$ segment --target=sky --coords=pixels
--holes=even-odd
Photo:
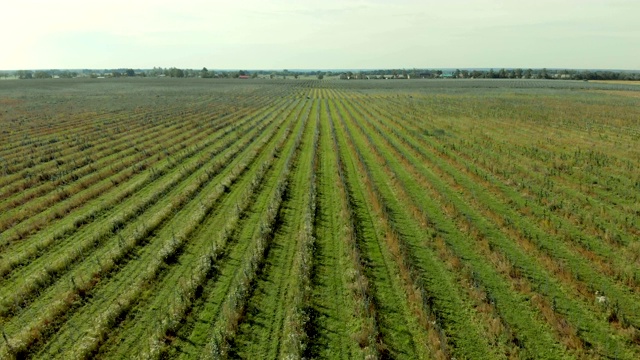
[[[92,69],[172,67],[200,69],[328,69],[436,68],[551,68],[640,70],[640,0],[321,0],[239,0],[229,1],[207,0],[112,0],[108,1],[46,0],[3,0],[0,4],[0,32],[3,36],[0,48],[0,69]]]

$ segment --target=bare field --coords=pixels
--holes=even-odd
[[[640,85],[640,81],[617,80],[592,80],[592,82],[597,83],[609,84],[624,85]]]

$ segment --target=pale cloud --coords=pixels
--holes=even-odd
[[[485,0],[396,0],[297,1],[289,0],[260,1],[256,0],[226,1],[186,0],[179,2],[163,0],[146,1],[126,0],[94,1],[4,0],[0,8],[3,15],[0,30],[3,35],[3,45],[0,49],[0,69],[43,68],[93,68],[173,66],[189,68],[302,68],[519,67],[607,68],[640,69],[640,0],[567,0],[563,1]]]

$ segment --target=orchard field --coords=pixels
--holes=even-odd
[[[640,86],[535,80],[288,80],[122,79],[5,81],[0,86],[0,358],[72,359],[151,358],[204,359],[212,358],[443,359],[570,358],[640,359]]]

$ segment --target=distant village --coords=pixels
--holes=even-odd
[[[92,78],[96,79],[137,77],[178,78],[233,78],[242,80],[251,79],[291,79],[308,78],[350,80],[380,80],[443,79],[537,79],[584,80],[640,80],[640,71],[606,70],[537,69],[507,68],[497,69],[457,69],[453,70],[415,69],[348,70],[342,71],[332,71],[310,70],[305,71],[273,70],[210,70],[205,67],[201,69],[187,69],[155,67],[151,69],[109,69],[99,70],[93,69],[71,70],[32,70],[0,71],[0,79],[50,79],[73,78]]]

